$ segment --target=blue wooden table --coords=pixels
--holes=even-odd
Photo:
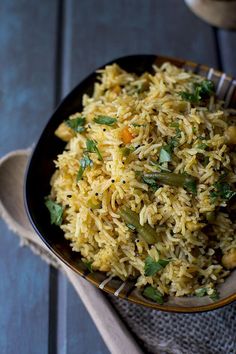
[[[29,147],[37,138],[57,104],[67,92],[92,70],[110,60],[123,55],[141,53],[153,53],[181,57],[216,67],[236,76],[236,33],[213,28],[194,16],[185,5],[183,1],[169,0],[51,0],[41,2],[34,0],[0,0],[0,66],[1,70],[0,81],[0,156],[14,149]],[[106,347],[77,295],[65,278],[34,255],[26,248],[20,248],[17,239],[0,220],[0,354],[19,354],[53,353],[64,354],[108,354]]]

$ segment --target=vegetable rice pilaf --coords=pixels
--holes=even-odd
[[[122,279],[135,279],[144,296],[162,304],[165,296],[208,295],[215,301],[218,295],[216,288],[236,265],[236,225],[233,215],[235,209],[236,155],[234,148],[236,141],[236,117],[232,111],[223,109],[223,102],[217,101],[213,82],[165,62],[160,68],[154,66],[152,73],[145,73],[140,76],[125,71],[115,64],[99,71],[98,81],[95,85],[93,96],[83,95],[83,110],[72,115],[58,127],[55,134],[67,143],[65,149],[55,160],[56,170],[51,180],[51,193],[45,203],[51,214],[51,222],[60,226],[74,251],[80,252],[84,262],[91,271],[99,270]]]

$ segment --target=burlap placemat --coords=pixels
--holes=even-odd
[[[142,344],[146,353],[165,354],[236,354],[236,303],[229,305],[224,308],[206,313],[192,314],[180,314],[166,313],[142,307],[114,297],[109,295],[109,299],[120,316],[128,326],[130,330]],[[21,238],[21,244],[28,246],[36,253],[47,262],[58,268],[60,265],[55,257],[45,249],[41,247],[36,234],[32,236],[32,229],[25,217],[25,212],[21,211],[16,216],[18,225],[16,230],[11,220],[7,220],[7,215],[4,214],[4,208],[2,208],[2,216],[11,227],[12,230],[18,233]],[[127,351],[127,354],[139,353],[139,349],[134,346],[131,353]],[[14,200],[23,199],[18,194]],[[1,193],[0,202],[4,203],[3,198]],[[19,205],[23,208],[22,200]],[[22,230],[18,227],[22,223]],[[114,348],[111,343],[110,348]],[[115,353],[115,349],[110,350]],[[18,189],[15,193],[19,193]]]
[[[236,303],[229,305],[224,308],[206,313],[190,314],[180,314],[166,313],[144,308],[121,299],[110,297],[111,301],[121,316],[139,339],[143,342],[146,349],[149,353],[172,354],[236,354]]]

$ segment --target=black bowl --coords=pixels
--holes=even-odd
[[[131,279],[124,283],[119,278],[108,279],[106,274],[102,272],[89,273],[82,261],[79,253],[73,252],[68,241],[64,237],[62,230],[58,227],[51,225],[48,211],[45,206],[45,198],[50,192],[50,179],[55,170],[54,161],[58,155],[64,150],[65,144],[53,134],[61,122],[68,118],[69,115],[82,110],[82,97],[85,93],[89,95],[93,94],[93,89],[97,76],[95,71],[74,88],[70,94],[63,100],[54,113],[47,124],[33,152],[27,169],[24,192],[25,198],[25,204],[28,216],[34,228],[43,241],[55,255],[56,255],[73,270],[84,277],[97,286],[108,292],[142,305],[166,311],[183,312],[196,312],[214,309],[222,306],[236,299],[236,287],[229,285],[234,281],[231,277],[235,278],[235,273],[228,278],[221,292],[222,296],[220,300],[214,303],[207,297],[201,298],[192,297],[184,298],[170,298],[163,306],[146,299],[142,296],[141,292],[134,288],[134,283]],[[203,76],[210,76],[218,87],[218,94],[221,98],[225,98],[228,104],[235,105],[235,82],[228,76],[223,75],[219,72],[204,66],[182,60],[152,55],[134,55],[117,59],[107,64],[116,63],[128,72],[133,72],[140,74],[146,71],[151,72],[153,64],[159,66],[164,62],[168,61],[187,70],[195,71]]]

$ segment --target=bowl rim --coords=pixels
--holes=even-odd
[[[104,68],[107,65],[113,64],[120,60],[133,59],[133,60],[138,57],[156,57],[162,62],[169,61],[177,66],[191,68],[192,71],[200,66],[205,71],[213,70],[215,75],[220,78],[223,74],[231,82],[235,82],[234,78],[218,70],[211,68],[206,65],[202,65],[195,62],[174,57],[152,54],[136,54],[132,55],[127,55],[111,60],[95,69],[78,82],[60,102],[57,106],[44,126],[38,139],[34,146],[26,167],[24,179],[23,193],[25,210],[31,224],[33,228],[44,243],[55,255],[73,271],[87,280],[92,284],[99,288],[100,282],[87,275],[81,270],[62,257],[58,251],[52,246],[38,229],[34,222],[28,202],[28,190],[27,192],[28,175],[31,168],[31,164],[34,157],[34,154],[41,139],[49,123],[60,107],[67,100],[69,96],[73,95],[80,85],[87,80],[99,70]],[[190,306],[192,307],[174,305],[166,306],[164,302],[163,306],[151,301],[146,302],[140,298],[135,296],[131,293],[125,294],[121,292],[116,296],[130,302],[149,308],[166,312],[177,313],[196,313],[209,311],[218,309],[236,301],[236,292],[217,301],[204,305]],[[108,283],[101,289],[107,293],[114,295],[114,290]]]

